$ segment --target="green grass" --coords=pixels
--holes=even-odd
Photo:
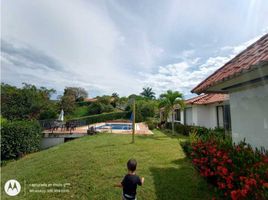
[[[77,118],[85,116],[89,115],[88,114],[88,106],[76,106],[76,107],[73,113],[64,117],[68,118],[67,119]]]
[[[2,199],[9,199],[3,190],[3,184],[10,179],[17,179],[22,185],[22,192],[15,199],[59,199],[63,200],[68,199],[94,199],[112,200],[121,199],[121,189],[113,187],[114,184],[120,182],[126,173],[126,163],[128,159],[135,158],[138,162],[137,174],[145,177],[145,182],[144,186],[138,188],[138,199],[161,199],[165,200],[182,199],[189,200],[196,199],[200,200],[210,199],[213,195],[213,190],[207,184],[204,179],[200,177],[191,164],[186,158],[179,143],[180,140],[184,140],[187,138],[180,136],[169,136],[159,131],[154,131],[154,136],[136,136],[136,144],[130,144],[131,139],[131,135],[124,135],[102,134],[84,137],[52,148],[41,152],[31,154],[17,161],[9,162],[6,166],[2,167],[2,177],[1,181],[2,187]],[[31,183],[70,183],[70,193],[53,193],[37,194],[27,192]]]

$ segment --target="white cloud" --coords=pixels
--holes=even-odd
[[[224,2],[216,3],[200,2],[197,6],[195,1],[178,1],[172,0],[163,2],[159,1],[91,1],[79,0],[73,1],[55,0],[21,0],[19,1],[3,1],[1,9],[2,34],[1,38],[14,46],[15,52],[8,51],[1,55],[2,71],[2,80],[11,84],[21,85],[21,82],[29,82],[34,84],[52,87],[60,91],[71,85],[84,87],[88,90],[90,95],[101,94],[110,94],[115,91],[122,95],[128,95],[132,93],[139,93],[144,84],[152,85],[159,93],[167,89],[173,89],[182,90],[188,93],[192,87],[217,68],[217,64],[225,62],[225,55],[235,54],[244,47],[227,46],[217,56],[206,59],[207,55],[215,51],[210,42],[214,40],[224,45],[227,39],[233,45],[242,38],[247,38],[268,24],[265,20],[257,21],[256,31],[251,28],[245,30],[239,26],[244,19],[244,12],[236,12],[248,3],[241,0],[238,5]],[[251,13],[257,19],[265,19],[267,15],[266,9],[263,5],[259,11]],[[226,7],[225,16],[221,13],[222,7]],[[206,44],[210,46],[203,49]]]
[[[153,74],[143,74],[143,79],[141,82],[145,85],[152,87],[158,95],[170,89],[179,91],[183,93],[187,97],[194,95],[190,93],[191,90],[220,67],[221,67],[232,58],[243,50],[248,46],[258,40],[262,36],[258,36],[237,46],[227,46],[220,48],[219,55],[227,51],[230,54],[227,56],[220,56],[210,57],[204,61],[202,65],[196,66],[196,64],[200,62],[200,58],[190,57],[194,55],[192,51],[185,51],[181,53],[180,58],[183,58],[184,61],[177,63],[169,64],[165,66],[160,66],[157,72]]]

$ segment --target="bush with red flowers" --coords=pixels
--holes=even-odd
[[[255,149],[255,150],[248,144],[244,141],[238,144],[232,144],[231,139],[220,137],[210,134],[209,136],[196,138],[190,142],[183,145],[184,149],[194,165],[203,177],[209,182],[218,188],[220,195],[224,197],[224,199],[241,200],[248,199],[252,200],[253,199],[261,200],[268,199],[268,152],[262,148],[261,150]]]

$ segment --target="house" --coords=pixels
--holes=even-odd
[[[237,143],[245,138],[247,142],[256,147],[263,147],[268,148],[268,33],[232,59],[202,82],[191,91],[198,94],[205,93],[228,93],[230,97],[231,122],[232,124],[232,140]]]
[[[229,131],[231,127],[230,122],[230,113],[229,100],[229,96],[225,94],[203,94],[205,95],[200,95],[196,97],[189,99],[185,101],[186,105],[186,106],[183,111],[183,124],[190,125],[195,125],[202,126],[208,128],[224,128]]]
[[[185,105],[186,105],[184,109],[180,109],[180,107],[175,108],[174,117],[174,122],[187,125],[191,125],[202,126],[208,128],[224,128],[229,131],[231,127],[230,122],[229,96],[225,94],[203,94],[185,101]],[[167,119],[168,123],[172,121],[172,117],[171,112]],[[160,115],[163,120],[163,114],[160,113]]]

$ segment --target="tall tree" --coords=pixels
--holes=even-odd
[[[83,88],[79,87],[66,87],[64,91],[64,96],[73,96],[76,102],[77,101],[81,101],[88,96],[88,95],[87,91]]]
[[[60,103],[59,101],[60,108],[64,110],[65,114],[69,114],[74,112],[73,111],[75,110],[75,102],[76,104],[75,97],[72,95],[68,95],[64,94],[64,95],[60,97]]]
[[[139,93],[144,97],[150,99],[154,99],[155,98],[155,94],[152,90],[152,88],[148,87],[147,88],[143,88],[143,92]]]
[[[182,109],[184,108],[184,104],[183,97],[182,93],[181,93],[177,91],[173,91],[169,90],[165,93],[160,95],[160,107],[163,108],[164,108],[164,113],[166,117],[166,119],[171,112],[172,118],[172,132],[174,135],[174,111],[177,105],[179,105]]]
[[[119,95],[117,93],[113,93],[112,96],[111,100],[111,104],[115,109],[117,105],[119,100]]]

